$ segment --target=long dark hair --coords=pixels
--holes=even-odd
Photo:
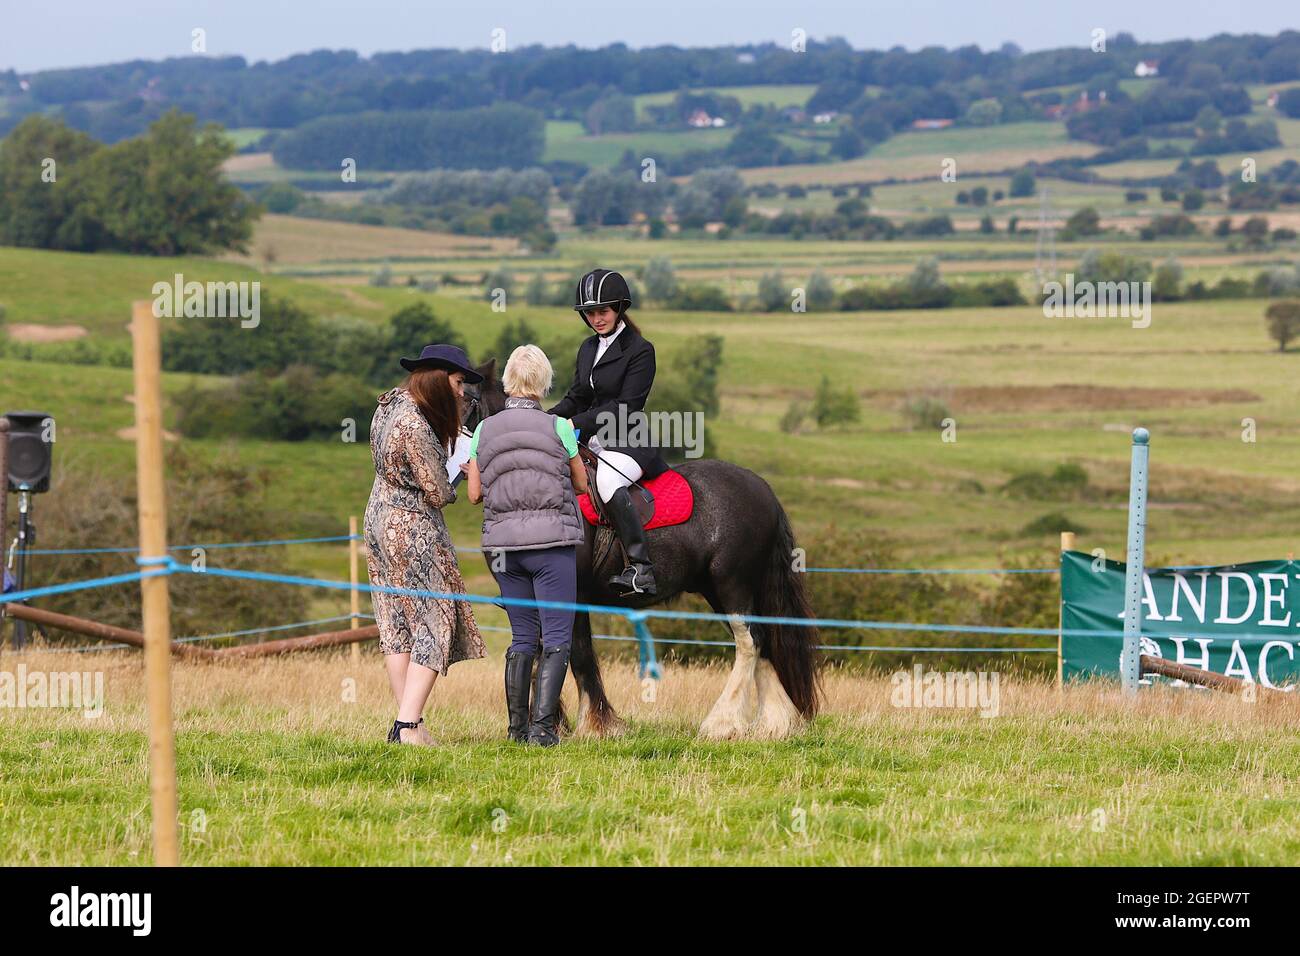
[[[460,429],[460,409],[457,397],[450,383],[448,372],[444,369],[424,368],[411,373],[404,385],[444,448],[450,450]]]
[[[638,335],[641,335],[641,331],[629,314],[624,310],[620,315],[621,319],[626,326]]]

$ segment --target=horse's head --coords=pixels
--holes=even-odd
[[[494,358],[474,369],[484,377],[480,384],[464,386],[465,410],[462,425],[471,433],[475,431],[483,419],[502,410],[505,405],[506,395],[496,373],[497,360]]]

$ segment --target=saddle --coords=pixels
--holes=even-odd
[[[684,523],[693,514],[693,491],[679,472],[670,469],[655,478],[633,485],[628,492],[644,528],[649,529]],[[596,529],[592,558],[593,572],[601,579],[620,572],[626,563],[622,547],[597,495],[588,493],[576,496],[584,519]],[[596,456],[584,446],[579,447],[586,472],[589,489],[596,489]]]
[[[694,500],[692,489],[679,472],[670,469],[652,479],[634,484],[628,491],[645,530],[684,523],[692,516]],[[585,520],[590,524],[599,527],[611,526],[598,495],[588,493],[576,496]],[[586,447],[580,447],[580,453],[586,470],[589,489],[596,489],[595,467],[597,459]]]

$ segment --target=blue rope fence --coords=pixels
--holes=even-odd
[[[916,574],[940,575],[953,574],[995,575],[1000,574],[1058,574],[1059,568],[964,568],[957,569],[935,568],[860,568],[810,567],[803,570],[808,573],[867,574],[903,575]],[[238,542],[201,543],[169,546],[168,551],[179,551],[269,547],[273,546],[324,543],[337,543],[363,539],[362,535],[344,535],[316,537],[275,539]],[[70,555],[115,553],[136,555],[140,549],[132,547],[102,547],[98,548],[28,549],[28,555]],[[455,549],[461,553],[482,553],[483,549],[469,546],[460,546]]]
[[[1088,637],[1103,631],[1060,631],[1055,629],[828,619],[812,619],[647,609],[639,610],[601,605],[545,601],[385,587],[273,573],[208,567],[198,571],[168,556],[136,559],[142,571],[23,590],[3,595],[3,600],[13,602],[138,581],[144,578],[183,573],[320,588],[485,603],[504,608],[511,605],[579,611],[624,617],[633,627],[635,636],[595,634],[593,639],[638,643],[643,674],[658,677],[660,673],[654,650],[654,643],[730,647],[734,642],[717,640],[653,638],[648,627],[651,619],[681,619],[729,624],[735,617],[747,623],[839,629],[1053,637],[1063,633]],[[815,567],[804,569],[809,573],[908,575],[995,574],[1057,574],[1057,568],[847,568]],[[825,644],[816,647],[823,651],[926,653],[1056,653],[1055,647],[953,647]],[[167,549],[171,552],[350,542],[363,539],[361,535],[343,535],[175,545]],[[257,635],[348,620],[351,614],[274,626],[177,638],[177,644]],[[99,547],[91,548],[29,549],[29,555],[139,554],[138,547]],[[459,553],[483,553],[480,547],[457,547]],[[124,645],[101,645],[96,650]]]
[[[654,643],[729,647],[733,642],[687,639],[653,638],[647,622],[652,619],[683,619],[729,624],[734,620],[760,624],[844,629],[1054,637],[1060,632],[1054,629],[850,620],[823,618],[812,619],[745,614],[736,615],[655,609],[633,609],[603,605],[523,599],[362,584],[267,572],[210,567],[198,570],[167,556],[136,558],[141,571],[114,576],[33,588],[4,595],[3,600],[12,602],[138,581],[145,578],[181,573],[343,591],[392,594],[499,606],[525,606],[605,614],[624,618],[632,625],[635,635],[592,635],[598,639],[638,643],[642,676],[660,677],[661,671],[655,655]],[[932,653],[1055,653],[1055,648],[1034,647],[1014,648],[901,646],[895,645],[818,645],[818,650]],[[185,642],[247,636],[349,619],[352,615],[254,629],[218,633],[178,639]],[[1063,633],[1090,635],[1104,632],[1082,630]]]

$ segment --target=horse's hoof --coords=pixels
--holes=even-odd
[[[771,663],[766,660],[759,660],[755,674],[758,702],[757,714],[747,736],[757,739],[771,740],[784,739],[797,733],[803,728],[804,720],[782,685]]]
[[[599,709],[589,708],[581,708],[573,735],[580,737],[590,737],[600,739],[618,737],[627,732],[626,722],[609,707]]]

